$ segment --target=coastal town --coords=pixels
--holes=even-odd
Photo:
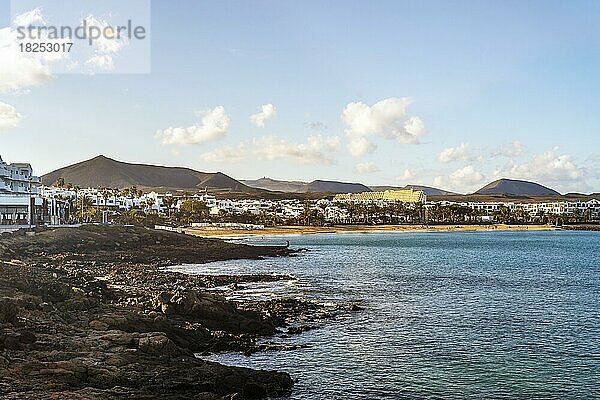
[[[422,190],[408,189],[334,194],[325,192],[320,198],[302,199],[297,197],[285,199],[249,198],[228,198],[226,193],[213,193],[208,189],[193,192],[142,190],[135,187],[119,188],[79,188],[60,178],[51,186],[44,186],[29,163],[8,163],[0,159],[0,230],[11,230],[42,225],[53,226],[88,223],[109,223],[138,224],[150,226],[193,226],[197,228],[224,227],[250,229],[271,226],[295,225],[312,226],[366,224],[370,225],[393,224],[433,224],[438,223],[471,224],[513,223],[560,224],[564,222],[590,222],[600,220],[600,199],[549,201],[472,201],[430,200]]]
[[[298,1],[155,1],[10,1],[1,5],[0,46],[0,400],[475,400],[600,400],[600,1],[412,1],[408,0]]]

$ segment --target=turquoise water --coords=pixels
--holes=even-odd
[[[290,351],[265,352],[252,355],[222,354],[210,358],[228,364],[287,371],[297,380],[291,399],[525,399],[600,399],[600,232],[481,232],[354,234],[299,236],[288,237],[293,246],[311,249],[299,257],[251,261],[236,261],[214,264],[207,268],[231,272],[266,271],[292,273],[299,281],[286,283],[289,295],[315,297],[327,300],[362,299],[366,310],[338,318],[312,331],[276,340],[284,343],[307,344],[307,348]],[[259,238],[250,240],[259,243],[279,243],[283,238]],[[255,287],[255,293],[265,293]]]

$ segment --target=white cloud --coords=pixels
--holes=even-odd
[[[415,178],[415,174],[412,170],[408,169],[405,169],[403,173],[395,179],[398,180],[396,181],[402,182],[410,180]]]
[[[458,185],[471,185],[481,183],[484,177],[484,176],[471,165],[468,165],[464,167],[457,170],[450,174],[451,181]]]
[[[101,30],[103,34],[93,41],[93,53],[87,60],[85,64],[93,68],[89,72],[95,72],[95,70],[110,71],[114,69],[114,59],[123,48],[130,43],[126,37],[116,38],[116,31],[108,21],[90,15],[82,20],[82,25],[85,23],[88,28],[95,27]]]
[[[27,27],[31,25],[39,26],[47,24],[42,14],[42,9],[38,7],[34,9],[16,16],[13,20],[13,25],[16,27],[20,26]]]
[[[340,146],[340,140],[336,137],[329,137],[325,138],[320,135],[309,136],[306,143],[291,143],[284,139],[280,139],[273,137],[253,138],[253,153],[257,158],[265,160],[288,159],[292,159],[305,164],[332,164],[334,161],[329,154],[338,151]]]
[[[469,144],[465,143],[461,143],[459,146],[455,147],[447,148],[441,151],[438,156],[438,160],[441,162],[446,163],[454,161],[463,160],[467,160],[470,156],[470,151]]]
[[[273,104],[269,104],[261,105],[261,111],[257,113],[250,116],[250,120],[255,126],[260,127],[264,127],[266,120],[272,117],[276,114],[276,109]]]
[[[424,135],[426,131],[423,121],[419,117],[415,116],[416,117],[411,117],[405,122],[403,126],[405,131],[410,138],[409,143],[417,143],[420,136]]]
[[[331,156],[338,151],[340,147],[340,141],[338,137],[324,137],[320,135],[308,136],[306,143],[294,143],[287,140],[271,136],[266,136],[258,138],[254,138],[249,141],[242,142],[236,147],[226,146],[201,155],[201,160],[209,162],[232,162],[250,159],[251,158],[270,161],[275,160],[290,160],[306,164],[331,164],[336,161]]]
[[[226,136],[229,126],[230,119],[223,106],[218,106],[204,113],[200,121],[196,124],[189,127],[170,127],[166,129],[158,131],[156,135],[164,145],[173,144],[178,144],[182,145],[189,144],[199,144],[220,139]]]
[[[372,173],[377,172],[379,171],[378,167],[375,164],[367,162],[365,163],[358,163],[355,165],[355,169],[357,172],[362,174],[367,173]]]
[[[17,112],[14,107],[6,103],[0,102],[0,130],[10,128],[16,127],[19,123],[21,118],[21,114]]]
[[[515,158],[520,156],[524,153],[525,147],[521,142],[517,141],[513,141],[508,143],[500,145],[496,150],[492,152],[492,157],[496,157]]]
[[[321,140],[324,142],[324,146],[327,151],[332,152],[336,152],[340,150],[341,146],[341,141],[339,137],[337,136],[326,137],[322,139],[321,135],[312,135],[314,136],[309,136],[309,141],[313,141],[320,142]]]
[[[0,31],[0,92],[17,92],[24,89],[41,84],[52,79],[49,59],[47,53],[33,53],[21,52],[16,31],[10,28],[2,28]]]
[[[570,156],[565,154],[558,154],[556,148],[540,154],[535,155],[529,160],[523,163],[519,164],[512,162],[494,172],[495,178],[509,178],[533,181],[550,186],[557,185],[563,190],[576,189],[583,189],[587,187],[585,180],[587,176],[587,169],[577,166]]]
[[[483,183],[485,176],[471,165],[466,166],[458,169],[446,176],[437,176],[434,180],[433,184],[437,187],[448,187],[452,190],[459,192],[471,192],[480,188]]]
[[[346,127],[345,131],[349,142],[348,146],[350,153],[354,156],[359,156],[375,150],[375,146],[368,138],[375,135],[402,143],[418,143],[421,136],[425,134],[425,128],[422,120],[418,117],[407,117],[406,108],[412,101],[408,98],[387,98],[376,103],[371,106],[361,102],[354,102],[347,104],[342,113],[341,118]]]
[[[91,73],[98,71],[106,72],[115,69],[115,60],[120,52],[129,42],[127,37],[116,38],[116,31],[106,20],[90,15],[84,18],[81,24],[85,23],[87,28],[96,27],[104,33],[93,40],[92,46],[87,46],[87,41],[81,41],[82,47],[73,46],[75,51],[32,52],[22,51],[20,45],[26,45],[30,43],[50,43],[62,45],[71,42],[72,38],[53,38],[56,32],[48,29],[34,30],[27,34],[25,38],[19,38],[18,27],[37,26],[44,26],[48,28],[40,7],[14,17],[11,27],[0,28],[0,92],[22,92],[53,79],[53,71],[62,71],[75,72],[80,65],[84,72]],[[78,54],[82,58],[78,61],[72,59]],[[109,37],[112,28],[114,37]]]
[[[248,154],[245,143],[242,143],[237,147],[226,146],[213,151],[202,154],[200,157],[202,161],[213,163],[232,162],[237,162],[245,160],[248,156]]]
[[[348,144],[348,148],[350,153],[354,156],[360,156],[365,154],[375,152],[376,146],[372,143],[365,137],[358,137],[356,138],[351,138]]]
[[[12,93],[25,91],[29,88],[39,85],[53,79],[53,75],[51,71],[60,61],[69,59],[69,53],[60,51],[56,52],[33,52],[21,51],[21,44],[25,45],[29,43],[47,43],[60,44],[69,42],[69,39],[59,39],[50,38],[47,30],[33,31],[32,36],[20,40],[16,28],[20,26],[42,26],[46,25],[41,9],[37,8],[16,16],[13,20],[12,27],[0,28],[0,92],[7,92]]]

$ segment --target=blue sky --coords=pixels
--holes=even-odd
[[[127,161],[185,166],[205,171],[222,171],[236,178],[331,179],[394,185],[421,183],[467,193],[496,178],[507,177],[537,181],[562,191],[600,191],[600,73],[600,3],[589,1],[560,2],[400,1],[223,1],[153,2],[151,8],[149,73],[121,74],[133,59],[127,47],[110,54],[114,68],[78,74],[63,74],[51,64],[48,79],[24,80],[20,87],[2,90],[2,80],[19,81],[6,73],[0,79],[0,154],[7,161],[30,161],[39,174],[100,154]],[[39,9],[49,23],[58,23],[62,15],[94,15],[109,21],[126,16],[135,21],[138,8],[104,10],[86,9],[89,4],[75,1],[52,6],[45,4]],[[11,29],[10,3],[0,1],[0,28]],[[28,1],[12,12],[16,14],[39,7],[35,1]],[[266,111],[252,120],[264,105]],[[0,66],[14,61],[5,57]]]

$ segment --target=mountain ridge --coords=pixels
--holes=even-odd
[[[557,191],[535,182],[515,179],[502,178],[489,183],[472,194],[481,194],[485,195],[498,194],[506,194],[522,196],[532,195],[534,196],[545,195],[560,196],[561,194]]]
[[[46,174],[41,177],[43,185],[52,185],[60,178],[76,186],[85,187],[101,187],[122,188],[131,186],[146,187],[157,187],[187,189],[202,189],[206,188],[247,192],[257,192],[257,189],[249,187],[221,172],[210,173],[197,171],[186,167],[173,167],[125,162],[112,159],[103,155],[99,155],[91,159],[82,161],[56,170]]]
[[[277,180],[270,178],[265,177],[253,180],[241,180],[239,181],[251,187],[267,190],[289,193],[356,193],[368,191],[372,191],[369,187],[360,183],[343,182],[339,181],[323,180],[318,179],[310,182],[297,181]]]
[[[321,193],[355,193],[373,191],[407,189],[423,190],[428,196],[440,197],[449,196],[505,195],[522,196],[563,196],[557,191],[535,182],[504,178],[491,182],[470,195],[463,195],[449,191],[422,185],[407,185],[403,187],[389,186],[369,186],[356,182],[347,182],[317,179],[310,182],[278,180],[265,177],[253,180],[237,180],[221,172],[201,172],[190,168],[165,166],[118,161],[100,154],[99,156],[63,167],[42,176],[42,183],[48,186],[53,184],[61,177],[65,182],[81,187],[110,188],[122,188],[132,186],[143,188],[154,188],[228,191],[238,193],[274,195],[294,194],[299,195]]]

